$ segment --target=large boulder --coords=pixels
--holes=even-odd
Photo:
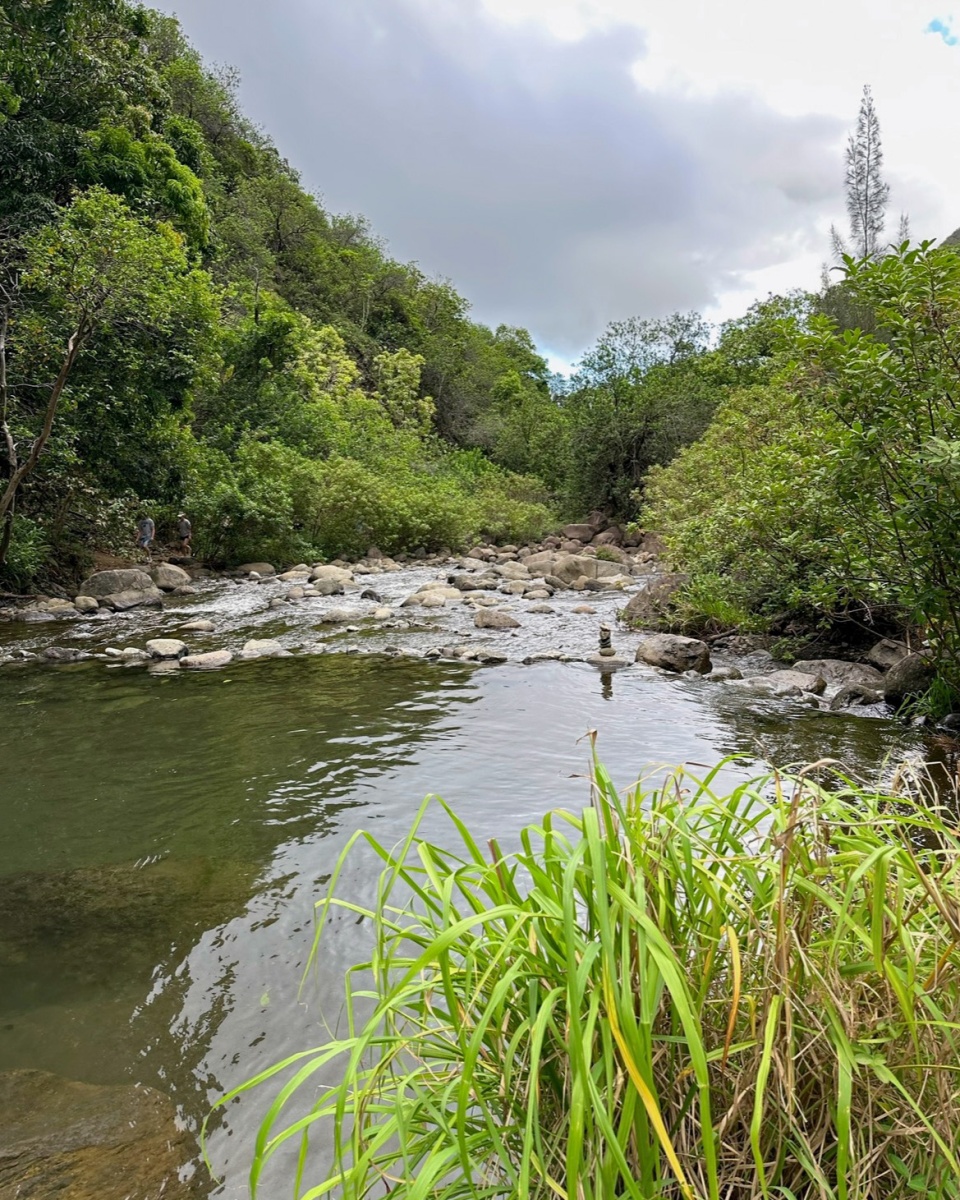
[[[619,564],[603,560],[590,555],[561,554],[555,560],[550,575],[560,580],[562,584],[569,587],[579,578],[595,579],[615,576],[619,574]]]
[[[478,575],[455,573],[448,577],[451,586],[461,592],[478,591],[496,591],[500,584],[500,578],[491,573]]]
[[[237,569],[237,573],[246,575],[255,574],[262,577],[267,576],[272,576],[276,574],[276,568],[271,564],[264,562],[254,562],[241,565]]]
[[[866,655],[867,659],[870,664],[882,671],[888,670],[910,654],[910,648],[902,642],[889,639],[882,639],[873,646]]]
[[[523,559],[523,565],[531,575],[537,575],[545,573],[552,573],[552,567],[557,555],[554,550],[544,550],[532,554]]]
[[[170,1099],[152,1088],[132,1085],[98,1085],[69,1081],[43,1071],[17,1070],[0,1074],[0,1200],[48,1200],[52,1197],[74,1200],[183,1200],[201,1195],[199,1171],[191,1184],[180,1178],[196,1155],[196,1148],[178,1126],[177,1108]]]
[[[173,591],[181,587],[190,586],[191,578],[185,570],[173,564],[164,562],[153,565],[148,572],[156,587],[163,591]]]
[[[604,546],[621,546],[623,538],[623,531],[617,526],[612,526],[604,531],[595,535],[590,543],[595,547]]]
[[[512,581],[530,580],[531,574],[526,563],[522,563],[511,561],[506,561],[494,568],[495,573],[507,580]]]
[[[561,531],[564,539],[569,540],[575,540],[585,543],[589,543],[598,531],[592,525],[584,523],[585,524],[571,524],[565,527]]]
[[[153,659],[179,659],[185,656],[188,648],[184,642],[178,639],[161,638],[148,640],[145,647],[147,652]]]
[[[712,667],[709,650],[705,643],[697,639],[671,634],[655,634],[642,640],[636,651],[636,661],[678,673],[692,670],[702,674],[708,673]]]
[[[502,630],[520,627],[520,622],[504,611],[493,609],[482,609],[475,614],[474,622],[475,626],[481,629]]]
[[[158,589],[152,586],[147,589],[129,589],[99,597],[100,608],[109,608],[114,611],[126,611],[133,608],[145,606],[161,606],[163,602],[163,593]]]
[[[310,573],[310,581],[314,583],[323,582],[330,582],[341,585],[353,581],[353,573],[348,569],[331,565],[321,564],[313,567]]]
[[[935,668],[930,658],[920,653],[914,653],[902,658],[890,668],[883,677],[883,693],[886,700],[896,706],[906,699],[919,696],[926,692],[933,680],[935,673]]]
[[[136,568],[115,569],[96,572],[81,584],[78,594],[98,599],[127,591],[155,591],[154,581],[146,571]]]
[[[883,675],[879,670],[868,665],[833,659],[799,660],[792,665],[794,670],[821,677],[829,684],[852,685],[856,684],[874,689],[883,687]]]
[[[628,625],[641,627],[655,626],[668,617],[673,606],[675,596],[688,581],[688,576],[680,574],[663,574],[652,579],[630,599],[623,612],[623,619]]]

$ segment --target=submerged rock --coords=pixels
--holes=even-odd
[[[763,675],[750,677],[745,679],[729,681],[729,686],[779,698],[796,697],[804,694],[819,695],[825,690],[826,682],[823,677],[795,670],[780,670]]]
[[[100,1086],[66,1080],[43,1071],[23,1070],[0,1073],[0,1200],[48,1200],[54,1196],[69,1200],[181,1200],[200,1196],[199,1173],[195,1184],[181,1179],[198,1153],[190,1138],[178,1129],[176,1107],[168,1097],[151,1088],[129,1085]]]

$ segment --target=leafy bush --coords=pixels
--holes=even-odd
[[[334,904],[373,924],[373,957],[347,977],[348,1033],[286,1059],[227,1096],[287,1075],[260,1128],[250,1180],[254,1196],[269,1158],[291,1138],[301,1142],[296,1194],[366,1197],[389,1180],[391,1197],[583,1198],[862,1200],[960,1196],[958,1052],[960,1048],[960,913],[954,893],[960,865],[960,833],[924,805],[838,783],[829,791],[805,777],[768,776],[718,795],[716,769],[702,783],[680,771],[659,787],[633,789],[623,801],[603,769],[596,767],[591,806],[578,817],[559,811],[521,832],[519,853],[507,856],[491,841],[489,857],[446,805],[460,852],[430,844],[418,835],[428,799],[403,844],[391,850],[359,831],[345,849],[318,915],[314,963]],[[385,863],[373,909],[333,897],[353,845],[362,838]],[[337,1063],[343,1082],[322,1086],[307,1115],[285,1116],[285,1105]],[[314,1176],[310,1139],[321,1122],[332,1130],[335,1152],[329,1174]]]

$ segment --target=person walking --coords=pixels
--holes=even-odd
[[[145,552],[149,561],[151,545],[156,536],[155,523],[151,517],[145,515],[138,521],[137,528],[137,544],[140,549]]]
[[[180,551],[181,555],[189,556],[191,552],[192,526],[190,521],[184,512],[178,513],[178,531],[180,539]]]

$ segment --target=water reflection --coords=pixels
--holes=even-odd
[[[0,675],[0,812],[5,832],[0,848],[0,1067],[37,1066],[91,1082],[139,1081],[161,1087],[195,1126],[214,1097],[261,1067],[323,1036],[317,1014],[335,1022],[341,1011],[344,969],[362,953],[364,928],[344,919],[325,947],[318,977],[298,999],[300,979],[313,934],[313,910],[346,838],[361,824],[389,845],[402,837],[423,795],[435,790],[456,806],[480,838],[510,836],[551,807],[579,808],[586,799],[587,729],[600,730],[599,750],[617,782],[627,785],[653,763],[710,762],[730,753],[787,763],[834,756],[863,776],[920,745],[917,735],[892,723],[791,710],[699,681],[666,681],[643,672],[599,673],[591,666],[550,663],[483,670],[404,659],[327,656],[258,662],[213,675],[152,676],[91,666]],[[244,1101],[213,1139],[213,1158],[226,1175],[225,1196],[242,1195],[251,1139],[261,1108]],[[379,865],[372,851],[354,856],[341,889],[364,903],[373,902]],[[437,813],[427,831],[446,838],[448,829]]]

